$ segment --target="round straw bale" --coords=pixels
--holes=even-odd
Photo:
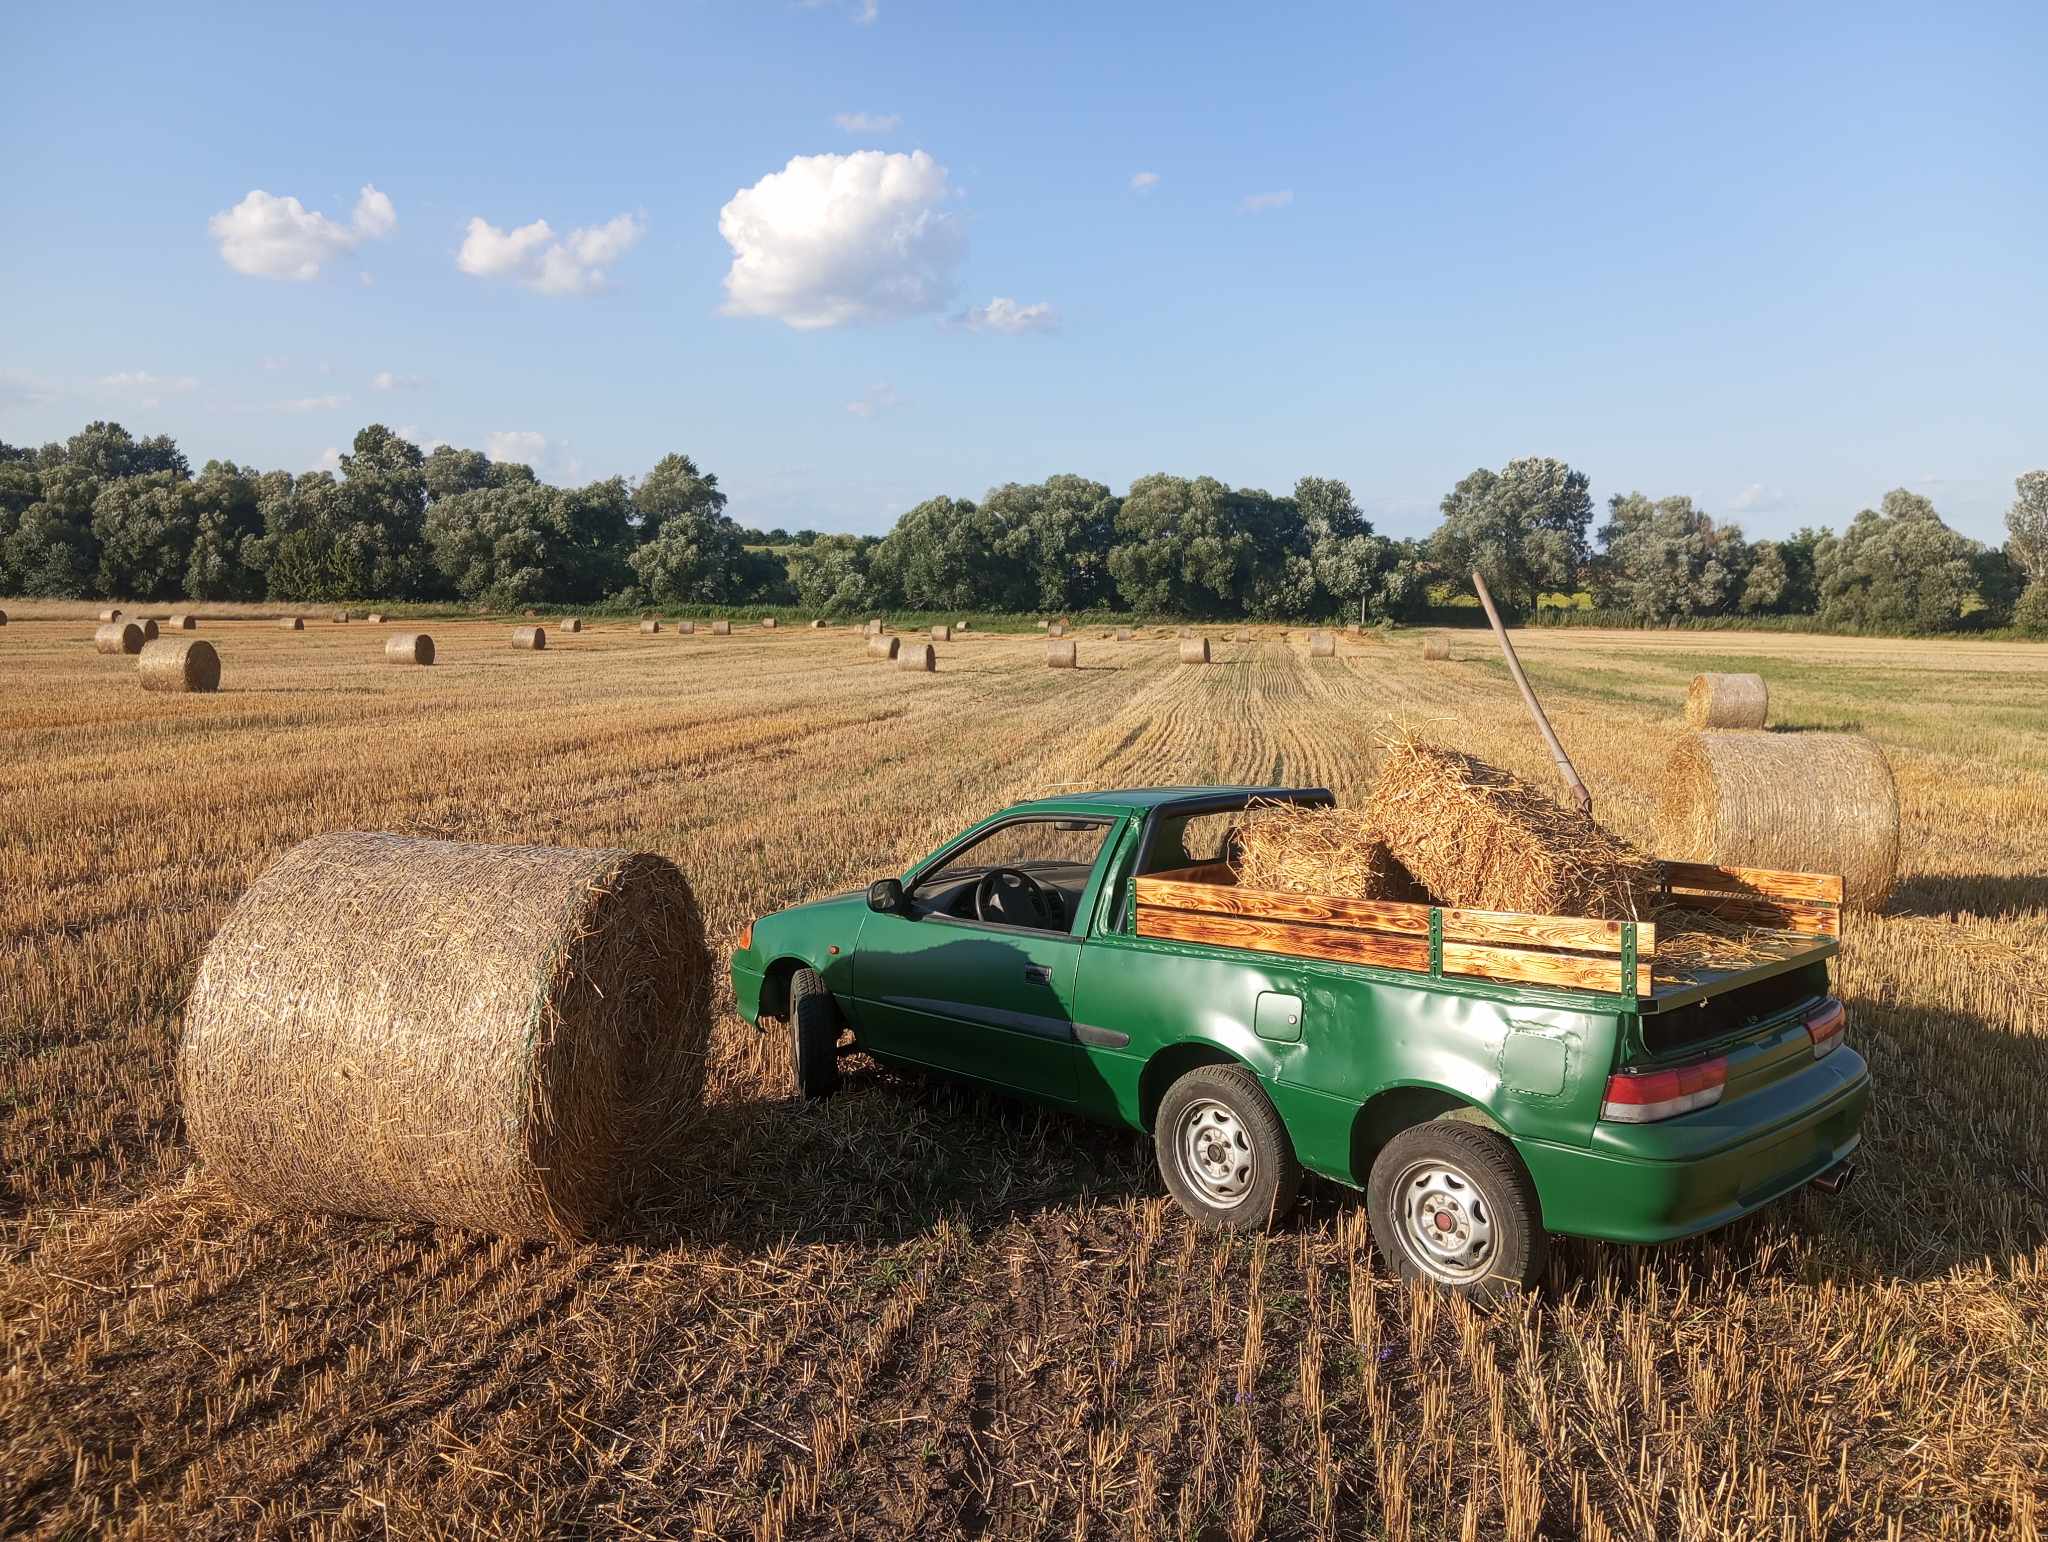
[[[1896,881],[1900,838],[1899,800],[1892,772],[1882,750],[1868,737],[1851,733],[1708,732],[1684,736],[1674,747],[1664,774],[1660,826],[1670,857],[1732,866],[1840,874],[1847,904],[1873,910],[1883,904]]]
[[[930,643],[912,645],[899,651],[896,661],[898,669],[921,672],[934,672],[936,653]]]
[[[310,1210],[445,1223],[525,1236],[595,1236],[652,1167],[656,1140],[701,1093],[712,975],[699,910],[688,881],[665,857],[619,850],[492,846],[376,834],[338,833],[311,838],[274,861],[238,901],[205,953],[187,1006],[178,1073],[188,1131],[199,1159],[245,1198],[281,1211]]]
[[[421,633],[401,634],[389,636],[385,646],[385,656],[388,662],[411,665],[432,665],[435,659],[435,645],[430,635]]]
[[[1361,632],[1361,627],[1359,623],[1347,623],[1344,629],[1347,634],[1357,634]]]
[[[883,623],[878,619],[871,618],[865,624],[864,631],[868,636],[880,635],[883,630]]]
[[[655,634],[662,631],[662,623],[658,620],[643,620],[638,628],[642,634]]]
[[[116,622],[104,623],[96,629],[94,641],[97,652],[108,655],[139,654],[144,644],[144,636],[140,626],[132,622]]]
[[[1327,631],[1315,631],[1310,634],[1310,656],[1318,658],[1335,657],[1335,637]]]
[[[4,626],[7,622],[7,617],[4,610],[0,610],[0,626]]]
[[[822,618],[814,618],[809,623],[809,629],[820,629],[824,627],[825,623]]]
[[[1762,676],[1755,674],[1709,673],[1696,674],[1688,688],[1685,704],[1685,721],[1690,728],[1761,729],[1767,722],[1768,688]]]
[[[1130,628],[1118,628],[1115,632],[1115,640],[1120,642],[1132,640],[1134,634]]]
[[[563,632],[574,634],[579,633],[583,630],[583,621],[579,618],[572,617],[561,620],[558,624]]]
[[[693,635],[695,631],[695,621],[688,620],[676,622],[675,631],[680,635]]]
[[[952,635],[952,629],[948,626],[942,624],[931,626],[929,634],[932,641],[951,641]]]
[[[366,621],[370,624],[384,624],[386,617],[381,613],[376,613],[372,612],[366,617]]]
[[[174,631],[189,631],[196,630],[197,623],[196,618],[188,614],[180,613],[171,615],[165,623],[166,629]]]
[[[146,643],[141,650],[138,665],[140,680],[144,689],[155,692],[180,693],[206,693],[218,690],[221,668],[217,652],[207,641],[195,639],[164,638]]]
[[[335,612],[332,618],[333,622],[337,624],[343,624],[348,623],[352,620],[351,613],[345,610]]]
[[[1206,638],[1182,639],[1178,646],[1179,658],[1182,663],[1191,664],[1207,664],[1210,660],[1209,642]]]
[[[760,624],[762,628],[771,629],[775,628],[778,624],[777,618],[772,616],[761,618]]]
[[[731,623],[727,620],[718,620],[711,623],[711,634],[715,636],[731,636]]]
[[[102,623],[112,623],[121,619],[123,612],[118,608],[111,608],[102,609],[98,614],[98,621]]]
[[[953,630],[960,632],[965,632],[971,629],[971,623],[966,620],[960,620],[954,624]]]
[[[1067,628],[1065,622],[1053,622],[1047,625],[1047,634],[1049,638],[1058,639],[1066,636]]]
[[[141,627],[144,644],[157,640],[160,634],[159,622],[152,618],[146,618],[137,623]]]
[[[1042,618],[1037,624],[1038,628],[1043,631],[1048,631],[1050,628],[1050,621]]]
[[[292,631],[302,631],[304,627],[303,619],[297,616],[288,616],[280,618],[277,624],[280,629]]]
[[[546,646],[546,633],[544,628],[539,626],[521,626],[513,629],[511,637],[511,645],[516,649],[524,651],[543,651]]]
[[[869,637],[866,644],[867,655],[871,658],[889,660],[897,659],[900,641],[897,637],[877,634]]]
[[[1077,643],[1072,640],[1056,640],[1048,643],[1046,651],[1046,667],[1051,668],[1078,668]]]
[[[1424,639],[1422,646],[1422,658],[1426,661],[1445,661],[1451,658],[1449,643],[1443,639],[1433,637]]]

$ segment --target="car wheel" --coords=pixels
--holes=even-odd
[[[807,968],[798,970],[791,980],[789,1020],[791,1026],[793,1067],[797,1091],[805,1098],[818,1099],[828,1096],[838,1087],[838,1044],[843,1022],[836,1002],[818,972]]]
[[[1511,1144],[1495,1131],[1458,1120],[1440,1119],[1410,1127],[1389,1140],[1372,1165],[1367,1192],[1370,1226],[1381,1252],[1405,1278],[1442,1285],[1486,1301],[1499,1300],[1533,1283],[1542,1273],[1547,1243],[1535,1190]]]
[[[1261,1230],[1286,1214],[1295,1201],[1302,1174],[1285,1126],[1253,1074],[1235,1065],[1210,1065],[1190,1071],[1174,1082],[1161,1102],[1154,1123],[1155,1152],[1163,1180],[1176,1202],[1201,1225],[1228,1230]]]

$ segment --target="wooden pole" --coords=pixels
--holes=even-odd
[[[1558,768],[1580,809],[1590,817],[1592,810],[1592,799],[1556,734],[1526,677],[1482,575],[1475,569],[1472,576],[1476,591],[1504,655],[1510,673]]]

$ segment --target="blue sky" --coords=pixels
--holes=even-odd
[[[1113,485],[1162,469],[1281,490],[1305,473],[1345,477],[1384,531],[1420,534],[1459,475],[1524,454],[1557,454],[1590,473],[1595,492],[1685,493],[1761,535],[1846,518],[1896,484],[1923,490],[1960,530],[1997,540],[2015,474],[2048,462],[2048,93],[2040,86],[2048,17],[2040,5],[1723,7],[943,5],[920,0],[701,0],[660,6],[63,7],[36,3],[11,12],[0,204],[0,440],[36,443],[103,416],[175,436],[190,454],[304,470],[366,422],[533,459],[552,480],[639,473],[673,449],[718,472],[742,521],[879,532],[920,497],[1075,470]]]

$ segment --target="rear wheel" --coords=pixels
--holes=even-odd
[[[1533,1283],[1540,1276],[1547,1251],[1535,1190],[1510,1143],[1495,1131],[1445,1118],[1410,1127],[1390,1140],[1373,1163],[1367,1193],[1370,1226],[1381,1251],[1406,1278],[1435,1283],[1491,1302]]]
[[[1284,1124],[1252,1074],[1236,1065],[1210,1065],[1187,1072],[1169,1088],[1158,1109],[1154,1127],[1155,1155],[1169,1193],[1198,1223],[1219,1229],[1259,1231],[1292,1208],[1302,1175]]]
[[[798,970],[791,980],[789,1020],[791,1026],[794,1079],[800,1096],[817,1100],[830,1095],[838,1087],[838,1044],[843,1024],[836,1002],[818,972],[807,968]]]

